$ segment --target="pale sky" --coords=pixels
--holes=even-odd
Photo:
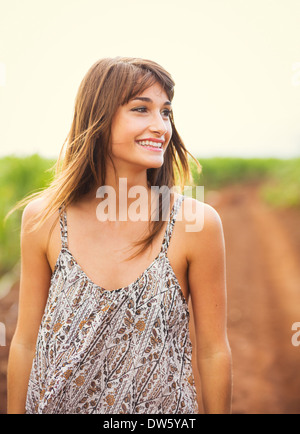
[[[44,156],[57,158],[71,124],[75,97],[82,78],[92,64],[102,57],[128,56],[148,58],[161,64],[171,73],[176,83],[173,107],[176,126],[189,151],[197,157],[228,156],[257,157],[273,156],[287,158],[300,155],[300,0],[46,0],[0,0],[0,156],[9,154],[26,155],[37,152]]]

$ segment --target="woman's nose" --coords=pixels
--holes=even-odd
[[[159,114],[153,117],[153,121],[150,127],[151,132],[158,134],[161,136],[165,135],[166,134],[168,130],[165,122],[160,113]]]

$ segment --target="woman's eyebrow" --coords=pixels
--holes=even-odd
[[[145,101],[143,102],[153,103],[153,100],[149,98],[145,97],[136,97],[132,99],[132,101],[136,100]],[[163,105],[166,105],[171,106],[171,102],[167,100]]]

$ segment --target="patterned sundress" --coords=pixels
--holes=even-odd
[[[35,354],[29,381],[26,403],[26,414],[198,414],[197,396],[191,363],[192,349],[189,332],[189,309],[167,255],[176,216],[185,196],[179,195],[172,208],[159,255],[154,260],[141,276],[128,286],[112,291],[106,290],[92,282],[77,263],[68,248],[67,216],[64,208],[60,209],[60,222],[62,247],[51,278],[48,298],[38,335]]]

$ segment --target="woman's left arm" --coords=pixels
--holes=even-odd
[[[221,218],[215,209],[209,205],[191,199],[193,208],[196,212],[197,218],[204,216],[204,226],[196,232],[190,232],[187,237],[188,241],[188,282],[193,308],[195,332],[195,337],[197,352],[196,356],[201,382],[203,406],[205,414],[230,414],[232,397],[232,363],[231,352],[227,336],[227,304],[225,243]]]

